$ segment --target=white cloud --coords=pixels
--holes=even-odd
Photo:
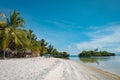
[[[120,23],[119,25],[117,24],[108,24],[110,25],[100,26],[99,27],[99,28],[95,26],[95,28],[93,27],[90,27],[90,29],[93,28],[94,31],[92,32],[86,32],[85,34],[90,37],[91,40],[77,43],[78,44],[72,45],[70,45],[74,47],[74,48],[70,50],[70,47],[69,49],[70,51],[74,51],[72,50],[75,48],[77,49],[75,50],[79,51],[75,54],[77,54],[82,51],[85,50],[94,50],[95,48],[99,48],[99,50],[105,50],[117,53],[120,52]]]
[[[46,22],[50,23],[56,26],[57,27],[68,30],[78,29],[82,29],[83,27],[78,25],[78,24],[72,22],[66,21],[62,21],[56,22],[58,21],[53,21],[47,20]]]

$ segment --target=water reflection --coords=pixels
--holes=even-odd
[[[100,63],[100,61],[107,61],[111,58],[109,57],[82,57],[80,58],[79,59],[79,60],[85,63],[95,63],[99,65]]]
[[[84,57],[80,58],[77,56],[76,57],[70,56],[70,59],[73,60],[78,61],[79,63],[79,61],[91,66],[93,66],[100,69],[110,72],[116,74],[120,76],[120,56],[113,56],[99,57],[88,57],[90,58],[86,57],[88,58],[82,58]]]

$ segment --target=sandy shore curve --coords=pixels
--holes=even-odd
[[[0,80],[120,80],[120,76],[118,76],[102,70],[89,66],[88,66],[84,64],[69,60],[60,59],[56,58],[48,58],[39,57],[35,58],[19,59],[0,60]]]

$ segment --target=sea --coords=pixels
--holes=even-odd
[[[92,66],[103,70],[117,75],[120,76],[120,56],[116,56],[104,57],[93,57],[87,58],[89,57],[85,58],[80,58],[77,56],[70,56],[69,59],[72,60],[84,63],[84,64]]]

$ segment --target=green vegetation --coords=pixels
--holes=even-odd
[[[114,55],[116,54],[105,51],[98,51],[98,49],[94,49],[96,50],[84,51],[83,51],[77,56],[81,57],[85,57],[98,56],[116,56]]]
[[[44,41],[46,40],[42,39],[39,41],[40,49],[40,56],[43,56],[47,51],[47,47],[48,43]]]
[[[50,44],[48,47],[48,53],[52,56],[58,58],[69,58],[69,54],[66,52],[58,52],[57,49],[54,48],[53,45]]]
[[[13,12],[13,13],[8,16],[5,15],[7,14],[1,13],[0,14],[0,57],[4,58],[4,60],[7,56],[8,58],[13,57],[29,57],[27,56],[32,57],[43,56],[47,53],[52,55],[51,56],[60,58],[64,58],[69,57],[69,54],[66,52],[58,52],[57,49],[53,48],[54,47],[50,44],[49,46],[48,44],[44,39],[38,40],[37,39],[36,35],[34,34],[32,30],[26,30],[25,27],[25,21],[21,16],[20,18],[20,13],[16,11]]]

